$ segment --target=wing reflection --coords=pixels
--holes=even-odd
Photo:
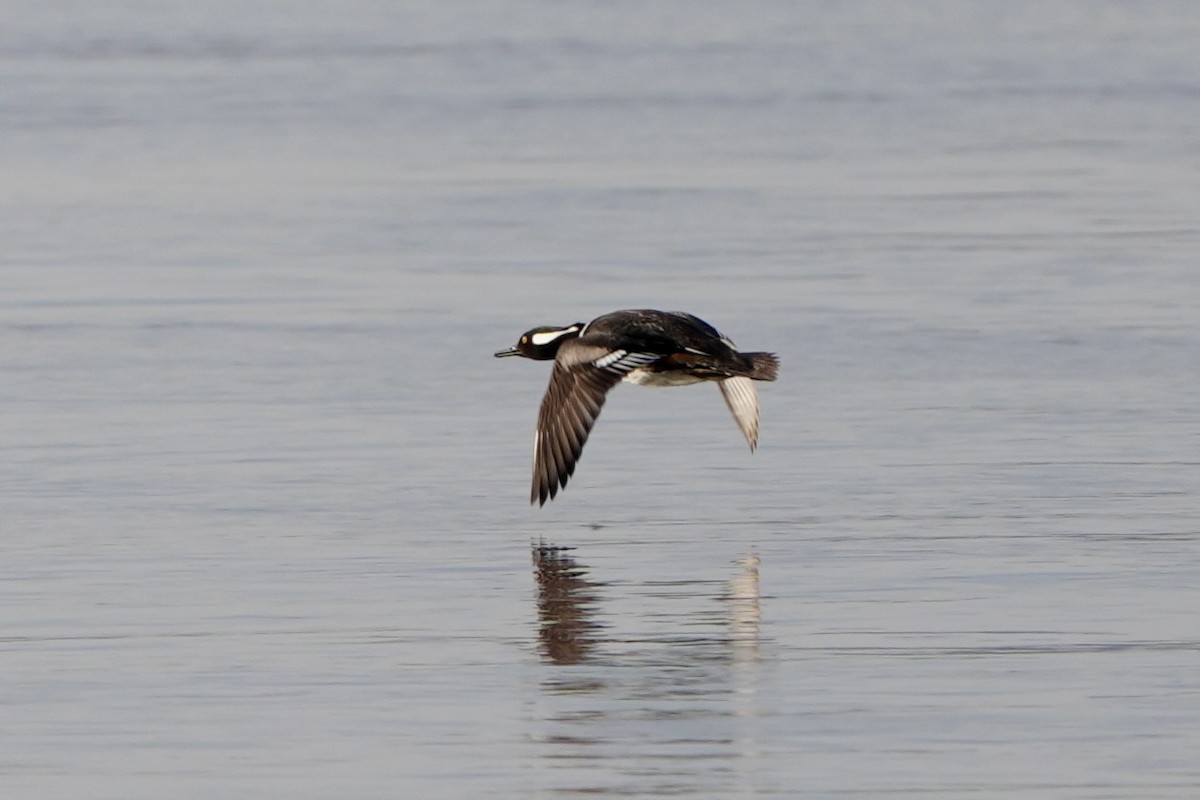
[[[741,567],[741,571],[728,582],[727,593],[721,598],[728,603],[729,615],[730,642],[735,660],[745,660],[756,657],[759,645],[761,613],[760,602],[759,574],[758,570],[761,560],[759,556],[752,554],[733,562]]]
[[[555,546],[540,542],[532,546],[532,557],[537,585],[537,602],[540,648],[545,660],[557,664],[578,664],[586,659],[596,643],[596,634],[601,625],[594,620],[594,606],[599,598],[595,588],[600,585],[585,578],[587,571],[567,552],[573,548]]]

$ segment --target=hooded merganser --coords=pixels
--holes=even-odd
[[[714,380],[753,452],[757,444],[759,421],[758,396],[752,380],[775,381],[780,363],[774,354],[763,352],[738,353],[732,341],[702,320],[688,313],[651,310],[624,310],[602,315],[587,324],[577,323],[565,327],[541,326],[525,332],[514,346],[496,353],[495,357],[520,356],[536,360],[555,360],[550,382],[540,408],[535,437],[531,503],[545,504],[568,482],[609,390],[622,380],[649,386],[674,386]]]

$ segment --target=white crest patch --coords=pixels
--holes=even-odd
[[[534,333],[530,338],[531,343],[536,346],[542,346],[547,345],[559,338],[577,331],[578,327],[574,325],[567,328],[554,331],[549,331]]]

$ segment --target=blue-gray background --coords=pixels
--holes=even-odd
[[[0,791],[7,797],[699,797],[1194,798],[1200,790],[1200,392],[1200,13],[1193,2],[383,2],[53,0],[0,5],[0,702]],[[781,380],[762,387],[762,449],[751,457],[713,387],[615,391],[569,490],[545,510],[527,507],[530,437],[547,365],[491,359],[524,329],[639,306],[688,309],[745,346],[781,354]],[[562,574],[534,580],[530,542],[573,548]]]

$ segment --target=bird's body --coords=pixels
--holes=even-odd
[[[570,478],[609,390],[623,380],[647,386],[676,386],[714,380],[753,452],[757,445],[759,412],[754,380],[774,381],[780,364],[772,353],[739,353],[731,341],[706,322],[688,313],[650,310],[626,310],[605,314],[589,322],[560,327],[539,327],[524,333],[515,346],[494,354],[498,357],[513,356],[555,361],[549,385],[540,408],[535,438],[532,501],[541,504],[554,497]]]

